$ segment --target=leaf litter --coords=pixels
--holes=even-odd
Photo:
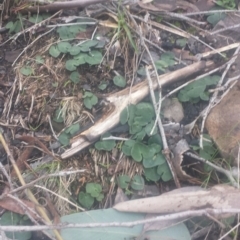
[[[150,184],[154,184],[161,189],[159,198],[169,194],[165,204],[169,212],[190,211],[188,217],[194,217],[190,210],[202,210],[201,215],[209,215],[209,208],[221,215],[217,210],[222,209],[231,213],[238,212],[239,208],[234,202],[238,197],[238,190],[217,184],[226,182],[226,177],[234,187],[238,181],[231,176],[229,156],[233,158],[236,168],[238,156],[238,135],[237,108],[238,84],[232,85],[239,77],[238,59],[232,55],[232,49],[237,48],[238,18],[232,10],[215,9],[211,12],[212,5],[209,1],[201,0],[196,3],[183,1],[138,2],[135,9],[108,3],[88,6],[81,12],[89,14],[82,19],[75,18],[75,24],[63,26],[66,21],[71,21],[68,11],[63,17],[56,13],[58,25],[52,15],[35,15],[27,16],[18,14],[18,19],[5,20],[4,24],[8,32],[1,35],[7,49],[4,64],[9,71],[2,76],[9,82],[1,85],[0,103],[1,117],[1,130],[9,148],[11,158],[16,159],[16,165],[20,172],[11,172],[13,184],[19,183],[16,179],[22,174],[30,187],[33,180],[45,175],[47,180],[39,182],[44,188],[42,194],[36,186],[33,190],[39,200],[46,191],[50,193],[50,199],[61,216],[68,215],[69,222],[77,223],[71,214],[84,206],[91,209],[112,208],[118,185],[129,198]],[[150,109],[140,109],[138,114],[132,113],[126,107],[130,104],[134,106],[143,100],[150,102],[148,96],[153,78],[152,90],[162,90],[155,93],[156,108],[152,116]],[[179,180],[179,186],[186,183],[195,185],[192,189],[195,200],[184,197],[184,188],[180,188],[176,199],[172,175]],[[134,207],[146,208],[146,213],[156,213],[156,209],[164,204],[159,199],[150,210],[147,198],[143,198],[128,210],[135,212]],[[158,115],[162,116],[162,123],[167,144],[165,145],[163,136],[158,135],[161,141],[150,140],[152,133],[157,137],[156,126]],[[135,234],[142,237],[151,230],[161,230],[163,225],[149,225],[138,230]],[[202,143],[205,121],[208,132],[218,148]],[[22,214],[20,210],[16,210],[7,196],[2,193],[3,208]],[[176,105],[163,105],[161,113],[156,110],[160,107],[159,98],[166,95],[168,100]],[[177,225],[186,234],[184,239],[190,239],[191,229],[187,230],[186,223]],[[48,177],[52,174],[64,170],[68,176]],[[21,42],[21,46],[14,51],[13,39]],[[50,32],[41,27],[43,23],[53,28]],[[143,14],[146,10],[151,15],[151,21]],[[157,145],[164,149],[161,153],[153,147]],[[110,220],[111,210],[103,210]],[[185,219],[178,215],[174,224]],[[123,221],[132,216],[122,213]],[[39,33],[45,33],[35,39],[31,36]],[[182,83],[190,80],[193,82],[183,87]],[[15,12],[28,9],[26,8],[14,8]],[[195,186],[213,187],[205,190]],[[3,183],[8,179],[8,174],[4,174]],[[218,5],[223,6],[226,1],[218,1]],[[173,226],[171,233],[177,232],[177,227]],[[167,222],[163,227],[169,227],[173,223]],[[85,212],[94,215],[98,210]],[[105,141],[103,134],[110,131]],[[56,239],[62,239],[55,230]],[[73,236],[70,231],[64,239]],[[19,192],[19,200],[23,197],[24,193]],[[219,223],[212,222],[215,230]],[[183,200],[186,207],[179,208]],[[50,155],[53,160],[44,162]],[[158,52],[152,57],[146,54]],[[196,113],[185,116],[191,110]],[[146,73],[150,70],[152,80]],[[89,190],[86,186],[92,186],[93,192]],[[135,220],[140,219],[145,215],[139,215]],[[142,14],[137,14],[136,9],[141,10]],[[7,161],[3,157],[4,169]],[[28,213],[28,217],[33,221],[32,215]],[[171,193],[175,202],[171,203]],[[184,142],[185,147],[178,148]],[[200,10],[208,13],[199,14]],[[120,214],[115,217],[120,221]],[[50,4],[43,7],[51,8]],[[75,234],[84,234],[80,231]],[[6,56],[12,52],[11,57]],[[70,172],[73,168],[75,173]]]

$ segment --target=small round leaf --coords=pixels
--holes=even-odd
[[[89,194],[84,192],[80,192],[78,196],[78,200],[81,205],[86,208],[89,209],[91,208],[94,202],[94,198]]]
[[[76,71],[75,71],[71,73],[70,76],[70,80],[76,84],[80,82],[80,76],[78,72]]]
[[[60,54],[61,53],[56,45],[52,45],[49,49],[49,53],[52,57],[57,58]]]
[[[137,190],[143,190],[144,188],[144,180],[142,176],[140,175],[135,175],[132,180],[131,183],[131,185],[132,189]]]
[[[116,75],[113,79],[114,84],[117,86],[122,88],[126,86],[126,79],[123,77],[119,75],[117,77]]]

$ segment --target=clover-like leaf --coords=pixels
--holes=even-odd
[[[157,132],[157,125],[155,125],[155,128],[154,126],[155,122],[153,119],[151,122],[146,125],[144,129],[146,133],[148,136],[155,135]],[[153,128],[154,127],[154,130]]]
[[[70,71],[74,71],[78,68],[76,67],[79,66],[78,62],[74,59],[69,59],[71,60],[67,60],[65,64],[66,69]]]
[[[95,148],[100,151],[101,150],[110,151],[114,148],[116,144],[115,140],[103,140],[103,139],[111,136],[111,134],[107,132],[106,133],[102,135],[101,140],[95,143]]]
[[[76,124],[73,124],[67,128],[64,132],[68,134],[73,135],[79,131],[80,129],[80,124],[78,123],[74,123]]]
[[[94,198],[89,194],[81,191],[78,196],[78,200],[81,205],[85,208],[90,209],[94,203]]]
[[[101,62],[103,57],[101,53],[102,52],[96,51],[98,50],[94,50],[90,52],[85,58],[86,63],[91,64],[89,65],[94,65],[102,63]]]
[[[80,45],[79,46],[81,50],[81,51],[86,52],[90,51],[91,47],[93,47],[97,45],[98,44],[98,40],[89,40],[85,42]]]
[[[103,81],[98,85],[98,88],[101,90],[105,90],[107,88],[108,84],[107,82]]]
[[[141,142],[135,142],[132,148],[131,153],[132,158],[136,161],[139,162],[142,160],[143,156],[143,155],[147,154],[148,150],[148,146],[147,146]]]
[[[25,66],[21,68],[20,71],[23,75],[28,76],[32,75],[33,74],[33,70],[32,67],[28,66]]]
[[[92,107],[98,103],[98,99],[97,96],[90,92],[86,91],[83,96],[84,100],[84,104],[86,108],[91,109],[92,109]]]
[[[117,86],[122,88],[126,86],[126,79],[123,77],[119,75],[117,77],[116,75],[113,79],[114,84]]]
[[[86,63],[85,58],[87,55],[88,54],[82,53],[77,54],[79,55],[75,55],[73,59],[75,60],[78,65],[78,66]]]
[[[161,176],[157,173],[157,167],[152,167],[154,168],[144,168],[144,172],[146,179],[152,181],[156,182],[160,180]]]
[[[63,132],[59,135],[58,140],[63,146],[65,146],[69,145],[70,141],[70,137],[69,134],[65,133],[67,132]]]
[[[123,189],[126,189],[128,186],[131,180],[129,176],[127,175],[121,175],[117,177],[117,182],[119,187]]]
[[[96,198],[97,201],[101,202],[104,198],[104,194],[102,193],[100,193]]]
[[[135,190],[143,190],[144,188],[145,183],[143,177],[140,175],[135,175],[132,180],[131,183],[131,188]]]
[[[128,140],[126,141],[125,141],[122,147],[122,152],[127,156],[131,156],[131,150],[136,141],[134,140]]]
[[[166,162],[166,160],[164,156],[160,153],[156,154],[156,155],[152,157],[146,158],[143,159],[143,166],[146,168],[150,168],[161,165]]]
[[[139,133],[142,129],[142,126],[136,122],[134,122],[130,127],[130,133],[133,134]]]
[[[49,53],[52,57],[57,58],[61,53],[57,46],[58,45],[52,45],[49,49]]]
[[[61,53],[68,53],[69,51],[72,47],[70,43],[68,42],[59,42],[57,45],[58,48]]]
[[[80,82],[80,76],[78,72],[76,71],[75,71],[71,73],[69,79],[70,77],[70,80],[76,84]]]
[[[162,139],[160,135],[158,134],[156,134],[154,135],[150,137],[149,137],[148,141],[148,145],[153,144],[155,144],[159,145],[160,148],[162,148]]]
[[[44,59],[41,57],[43,56],[37,55],[35,58],[36,63],[39,64],[43,64],[44,63]]]
[[[161,179],[165,182],[166,182],[172,179],[172,175],[168,165],[166,161],[164,164],[158,166],[157,171],[157,172],[161,177]]]
[[[76,46],[72,46],[69,50],[69,52],[68,50],[69,54],[75,56],[79,54],[81,50],[80,47],[75,45]]]
[[[142,102],[136,105],[136,107],[135,115],[136,115],[145,117],[145,121],[149,121],[155,116],[155,112],[153,107],[152,104],[151,104],[147,102]]]
[[[99,196],[99,195],[102,191],[102,188],[100,184],[96,183],[87,183],[86,186],[86,192],[91,195],[91,196],[95,198]]]

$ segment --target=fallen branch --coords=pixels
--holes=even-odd
[[[127,88],[123,90],[113,94],[105,97],[105,100],[108,104],[108,110],[102,118],[93,126],[72,139],[71,142],[71,148],[65,151],[61,156],[64,159],[70,157],[74,154],[82,150],[90,145],[95,141],[103,134],[114,127],[119,123],[120,114],[124,108],[131,104],[135,104],[139,102],[147,96],[149,92],[148,82],[146,80],[132,87],[131,90],[131,94],[129,94],[130,88]],[[159,76],[160,80],[162,86],[178,81],[191,76],[191,75],[199,73],[201,71],[207,70],[208,67],[213,67],[213,61],[204,62],[206,61],[201,61],[188,66],[187,66],[179,70]],[[157,89],[158,85],[157,81],[153,81],[153,89]]]

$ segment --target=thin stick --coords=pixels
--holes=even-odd
[[[190,152],[187,152],[183,154],[186,155],[198,160],[205,163],[213,168],[217,171],[223,173],[229,180],[234,187],[237,187],[238,185],[238,184],[232,175],[232,173],[231,172],[216,165],[207,160],[196,155]]]
[[[180,184],[171,161],[170,157],[170,153],[167,142],[164,130],[162,125],[161,118],[158,118],[158,125],[160,133],[162,138],[163,146],[163,152],[167,161],[169,167],[173,177],[175,183],[178,188],[180,188]],[[156,113],[158,110],[154,93],[152,81],[150,77],[150,75],[148,71],[147,66],[145,69],[147,78],[149,85],[149,89],[151,97],[155,111]]]
[[[221,215],[226,213],[231,214],[235,214],[240,213],[240,208],[219,208],[215,209],[207,208],[206,209],[194,210],[186,211],[182,212],[159,216],[142,220],[140,220],[129,222],[118,222],[100,223],[78,224],[73,224],[65,223],[53,225],[45,226],[0,226],[0,231],[14,231],[12,232],[22,231],[26,232],[27,231],[37,231],[50,229],[54,229],[77,228],[85,228],[108,227],[132,227],[138,225],[155,222],[162,221],[177,219],[187,218],[191,217],[200,216],[217,215]]]

